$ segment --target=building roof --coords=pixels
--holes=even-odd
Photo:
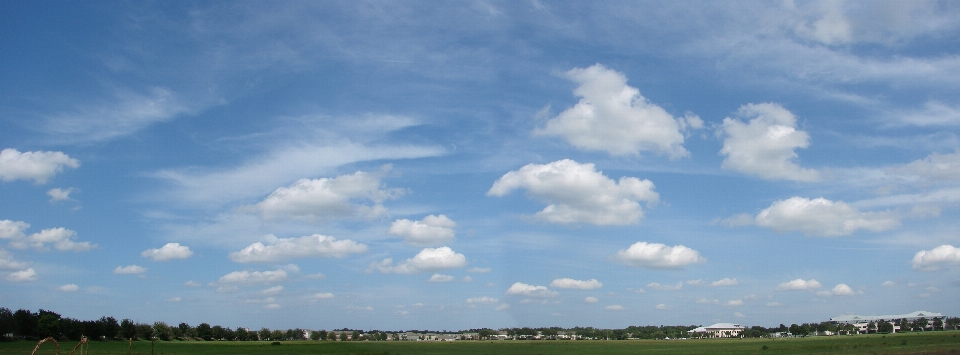
[[[914,312],[905,314],[893,315],[864,316],[851,314],[847,315],[843,315],[831,318],[830,321],[839,322],[866,322],[880,320],[905,319],[915,319],[923,317],[930,318],[937,318],[944,317],[944,315],[940,313],[923,311],[916,311]]]
[[[732,323],[717,323],[710,326],[704,327],[699,327],[694,329],[688,332],[703,332],[719,330],[740,330],[745,329],[741,325]]]

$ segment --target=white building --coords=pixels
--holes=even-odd
[[[701,338],[705,337],[720,338],[740,337],[745,328],[738,324],[728,323],[717,323],[707,327],[699,327],[687,332],[692,337],[696,337]]]
[[[836,324],[852,324],[856,326],[861,333],[866,333],[870,322],[877,323],[881,321],[885,321],[891,323],[895,323],[901,320],[906,319],[909,323],[924,317],[928,322],[926,329],[932,329],[934,320],[939,319],[944,322],[946,316],[940,313],[921,311],[917,311],[908,314],[869,316],[851,315],[842,315],[834,318],[830,318],[829,322]],[[900,326],[894,325],[894,332],[899,331]]]

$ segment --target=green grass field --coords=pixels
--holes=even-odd
[[[279,345],[273,345],[269,342],[153,342],[154,355],[263,354],[377,354],[401,355],[406,354],[461,354],[466,355],[497,354],[544,354],[798,354],[960,354],[960,331],[941,331],[890,335],[862,335],[858,336],[814,337],[799,339],[736,339],[656,341],[652,340],[620,341],[492,341],[424,342],[321,342],[305,341],[283,342]],[[120,341],[90,342],[87,354],[127,354],[128,343]],[[37,343],[25,341],[0,342],[0,355],[14,354],[29,355]],[[151,342],[134,341],[132,354],[151,354]],[[69,354],[77,342],[65,341],[60,344],[62,354]],[[43,344],[37,354],[55,354],[55,347],[51,344]]]

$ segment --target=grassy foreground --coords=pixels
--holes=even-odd
[[[475,355],[488,354],[543,354],[775,354],[960,354],[960,331],[933,332],[886,335],[862,335],[858,336],[814,337],[799,339],[735,339],[658,341],[652,340],[620,341],[507,341],[411,342],[323,342],[305,341],[283,342],[279,345],[273,345],[269,342],[154,342],[153,355],[260,354],[350,354],[354,355],[453,354]],[[90,342],[87,354],[126,354],[128,343],[119,341]],[[12,354],[29,355],[37,343],[26,341],[0,342],[0,355]],[[144,355],[151,354],[151,342],[134,341],[132,354]],[[77,342],[65,341],[60,344],[61,354],[68,355]],[[55,354],[55,347],[50,343],[42,345],[37,354]]]

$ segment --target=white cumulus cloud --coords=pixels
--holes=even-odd
[[[953,182],[960,181],[960,148],[953,153],[945,154],[933,153],[923,159],[917,160],[903,165],[887,168],[886,171],[894,175],[901,176],[909,180],[936,181],[946,181]]]
[[[743,300],[738,299],[736,300],[730,300],[724,304],[724,306],[733,307],[738,306],[742,306],[744,302],[743,301]]]
[[[509,295],[519,295],[531,297],[555,297],[559,295],[558,292],[550,290],[545,286],[536,286],[518,282],[513,283],[505,293]]]
[[[694,128],[702,127],[702,122],[698,117],[689,114],[686,118],[675,118],[658,105],[652,103],[642,96],[638,89],[627,85],[627,79],[623,74],[606,68],[599,63],[586,69],[576,68],[567,72],[565,76],[579,84],[573,93],[582,98],[576,105],[562,112],[556,117],[549,120],[543,128],[536,128],[534,135],[558,136],[563,137],[570,144],[579,149],[591,151],[605,151],[614,155],[626,155],[649,151],[675,158],[688,156],[689,152],[683,147],[684,137],[681,130],[688,125]]]
[[[317,293],[313,295],[312,294],[311,298],[319,300],[320,299],[331,299],[335,297],[333,293]]]
[[[241,263],[262,262],[278,262],[297,258],[318,257],[343,257],[351,254],[367,252],[368,248],[365,244],[361,244],[348,239],[338,240],[333,237],[317,234],[295,238],[278,238],[272,235],[266,236],[266,243],[256,242],[237,252],[230,253],[229,256],[232,261]]]
[[[183,246],[178,243],[166,243],[163,247],[156,249],[149,249],[142,252],[140,256],[147,258],[151,258],[155,261],[166,261],[174,259],[186,259],[193,255],[193,252],[187,246]]]
[[[849,235],[860,229],[878,232],[888,230],[899,226],[900,222],[896,215],[891,212],[861,212],[855,208],[841,201],[836,202],[822,198],[810,199],[799,197],[792,197],[788,199],[776,201],[757,215],[754,221],[757,225],[770,228],[778,232],[785,232],[798,231],[807,235],[824,236],[831,237]]]
[[[73,200],[70,198],[70,194],[79,190],[75,188],[71,187],[66,189],[58,188],[54,188],[47,191],[47,193],[51,198],[48,202],[55,203],[61,201]]]
[[[556,279],[551,282],[550,287],[565,289],[576,289],[589,290],[601,288],[603,284],[595,279],[585,280],[577,280],[569,278],[559,278],[561,279]]]
[[[10,246],[19,249],[33,248],[37,250],[47,250],[48,246],[52,245],[56,250],[63,251],[75,251],[73,252],[88,251],[98,246],[89,242],[77,242],[72,239],[77,235],[75,231],[70,230],[60,227],[43,230],[26,237],[14,239],[10,242]]]
[[[79,286],[75,284],[68,284],[58,287],[58,290],[65,292],[75,292],[79,290]]]
[[[598,225],[623,225],[639,223],[644,214],[639,202],[645,202],[649,205],[657,203],[659,198],[651,181],[630,177],[622,177],[617,182],[596,171],[592,163],[581,164],[575,161],[565,159],[547,164],[529,164],[518,170],[508,172],[494,183],[486,195],[501,197],[516,189],[525,189],[530,197],[548,205],[536,214],[536,218],[553,223],[586,223]]]
[[[590,296],[584,298],[584,302],[589,304],[593,304],[598,302],[599,300],[598,298]]]
[[[392,258],[388,258],[378,263],[374,262],[370,267],[373,270],[378,270],[382,273],[394,273],[407,274],[436,271],[464,267],[467,262],[465,256],[452,250],[451,248],[445,246],[437,248],[425,248],[412,258],[406,260],[395,265],[394,266]]]
[[[861,292],[854,291],[850,286],[841,283],[835,286],[832,290],[826,291],[822,291],[817,293],[818,296],[849,296],[858,294],[862,294],[862,290]]]
[[[960,265],[960,248],[945,244],[929,250],[922,250],[916,253],[912,261],[913,270],[930,271],[936,271],[942,269],[943,266],[952,265]]]
[[[495,304],[499,302],[500,301],[496,298],[484,296],[482,297],[478,297],[468,298],[465,303],[472,304]]]
[[[146,273],[147,269],[137,265],[130,265],[126,266],[117,266],[113,271],[114,274],[139,274]]]
[[[402,237],[406,243],[421,246],[440,244],[453,240],[455,236],[454,228],[458,225],[446,216],[442,214],[438,216],[434,215],[426,216],[422,221],[413,221],[406,219],[399,219],[393,222],[388,233]]]
[[[386,214],[387,210],[382,204],[385,200],[397,198],[405,192],[401,189],[383,187],[378,174],[359,171],[353,174],[339,176],[335,178],[301,179],[289,186],[277,189],[263,200],[252,207],[267,219],[279,219],[286,218],[318,221],[341,217],[361,217],[372,218]]]
[[[815,279],[808,280],[798,279],[792,280],[788,282],[781,283],[776,286],[776,290],[780,291],[801,290],[808,290],[820,288],[821,284]]]
[[[288,275],[286,271],[282,269],[271,271],[252,271],[238,271],[232,272],[221,277],[218,282],[221,284],[248,284],[271,283],[281,282],[286,280]]]
[[[27,263],[19,262],[15,261],[12,255],[4,249],[0,249],[0,270],[20,270],[26,267]]]
[[[770,103],[744,105],[737,111],[740,118],[749,119],[748,124],[733,118],[725,118],[719,132],[724,136],[724,145],[720,152],[725,158],[722,164],[723,168],[757,176],[771,180],[783,179],[798,181],[815,181],[820,179],[820,174],[815,170],[801,168],[796,162],[798,156],[794,150],[798,148],[805,148],[809,146],[809,136],[806,132],[796,129],[796,117],[782,106]]]
[[[698,251],[681,245],[674,246],[672,247],[657,243],[637,242],[625,250],[618,251],[614,258],[627,265],[632,266],[651,269],[680,269],[692,264],[701,263],[705,262],[706,258],[702,257]]]
[[[25,230],[31,226],[27,223],[22,221],[0,220],[0,239],[8,239],[17,240],[21,239],[25,237]]]
[[[12,272],[6,276],[7,281],[19,282],[30,281],[34,281],[37,279],[37,275],[36,271],[32,268],[27,268],[29,269],[18,271]]]
[[[44,184],[52,177],[63,170],[64,167],[74,168],[78,168],[80,164],[79,160],[72,158],[61,152],[40,151],[30,152],[21,152],[16,149],[8,148],[0,151],[0,180],[6,181],[21,180],[32,180],[38,184]]]
[[[622,311],[626,309],[626,308],[621,305],[611,305],[604,307],[605,310],[612,311]]]
[[[428,282],[437,283],[443,283],[452,281],[456,278],[455,277],[451,275],[447,275],[443,274],[435,273],[428,280]]]
[[[710,286],[714,287],[718,287],[733,286],[740,284],[739,283],[736,278],[723,278],[725,279],[718,280],[711,283],[710,282]]]

